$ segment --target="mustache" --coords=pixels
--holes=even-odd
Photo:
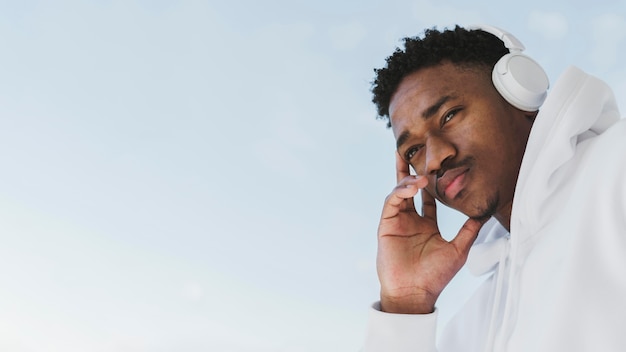
[[[457,168],[462,167],[469,167],[473,165],[475,160],[475,158],[471,156],[468,156],[463,159],[455,161],[453,160],[444,160],[439,171],[438,171],[436,175],[438,179],[442,177],[448,170]]]

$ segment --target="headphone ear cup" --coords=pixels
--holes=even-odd
[[[545,72],[539,64],[529,57],[518,52],[514,52],[505,55],[498,61],[494,67],[492,74],[492,80],[495,87],[504,99],[512,105],[521,110],[526,111],[537,111],[546,98],[549,85],[549,81]]]

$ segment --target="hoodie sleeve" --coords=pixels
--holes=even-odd
[[[368,323],[366,331],[365,342],[362,352],[436,352],[436,332],[437,318],[438,312],[436,308],[432,314],[393,314],[380,311],[380,302],[375,302],[370,309]]]

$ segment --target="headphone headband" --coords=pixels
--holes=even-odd
[[[511,52],[516,51],[520,52],[525,50],[525,46],[514,36],[510,33],[503,30],[497,27],[489,25],[472,25],[467,29],[474,30],[481,30],[489,33],[495,36],[501,40],[504,44],[507,49]]]

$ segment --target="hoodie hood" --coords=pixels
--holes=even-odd
[[[602,133],[621,118],[611,88],[600,80],[571,65],[564,71],[545,101],[534,122],[528,141],[517,182],[511,220],[511,230],[514,234],[513,241],[518,245],[522,245],[533,238],[549,219],[545,217],[553,212],[545,211],[553,194],[571,170],[568,163],[572,158],[579,143]],[[467,264],[470,271],[477,276],[493,271],[498,263],[509,255],[508,232],[493,217],[483,227],[470,252]]]
[[[531,239],[548,220],[541,215],[550,214],[543,206],[560,185],[564,178],[568,177],[571,166],[567,164],[573,157],[578,144],[602,133],[620,119],[618,108],[612,91],[609,86],[597,78],[590,75],[571,65],[560,77],[538,114],[531,132],[521,166],[515,193],[511,227],[511,232],[515,235],[527,236],[516,240],[521,244]]]

